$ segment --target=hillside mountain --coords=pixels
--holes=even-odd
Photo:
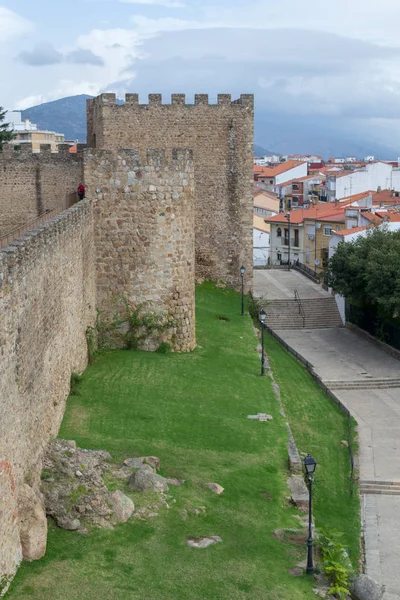
[[[254,146],[254,155],[257,157],[264,157],[262,156],[273,154],[273,153],[267,150],[261,146],[256,144]]]
[[[361,136],[358,132],[353,132],[349,129],[343,134],[343,125],[333,120],[329,122],[328,118],[290,116],[277,114],[272,115],[261,106],[257,106],[255,116],[255,155],[260,156],[273,153],[283,154],[288,153],[313,153],[322,155],[325,159],[334,156],[354,155],[358,157],[369,155],[387,159],[397,158],[397,153],[393,148],[379,144],[368,138],[366,133]],[[37,123],[41,128],[64,133],[66,138],[86,142],[86,100],[91,97],[87,95],[80,95],[65,98],[26,109],[22,113],[22,118],[29,118],[33,123]],[[265,146],[270,149],[265,151]]]
[[[32,107],[22,111],[22,119],[31,119],[31,122],[35,123],[42,129],[64,133],[67,140],[78,140],[81,142],[86,142],[86,100],[92,96],[86,95],[79,95],[65,98]]]

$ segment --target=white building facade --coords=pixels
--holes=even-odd
[[[326,184],[328,201],[338,200],[353,195],[369,191],[380,191],[380,189],[390,189],[393,177],[393,166],[382,162],[367,164],[364,168],[358,170],[350,171],[346,174],[334,175],[328,175]]]

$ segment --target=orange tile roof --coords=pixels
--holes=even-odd
[[[343,199],[339,202],[335,202],[321,203],[306,209],[296,209],[291,211],[290,216],[290,222],[298,224],[302,223],[306,219],[319,220],[326,219],[327,217],[344,214],[344,210],[350,205],[355,202],[369,196],[370,192],[364,192],[359,194],[353,195]],[[272,217],[268,218],[268,222],[283,223],[287,222],[283,213],[281,213]]]
[[[364,217],[369,221],[374,224],[381,224],[382,221],[380,217],[375,214],[374,214],[369,211],[365,211],[361,213],[363,217]]]
[[[307,163],[303,162],[290,160],[273,167],[255,167],[254,172],[255,174],[267,177],[274,177],[294,168]]]
[[[76,144],[72,146],[69,149],[69,153],[76,153],[77,151],[77,146]]]
[[[400,197],[393,196],[392,190],[386,189],[379,192],[372,192],[372,200],[374,205],[378,205],[383,204],[389,206],[400,204]]]
[[[353,227],[353,228],[343,230],[335,231],[335,235],[344,236],[346,236],[356,232],[365,230],[372,227],[370,225],[366,225],[366,226]]]
[[[320,217],[319,216],[318,221],[327,222],[333,222],[344,223],[345,221],[345,206],[341,211],[336,214],[330,215],[324,217]],[[304,219],[307,220],[307,218]]]
[[[380,211],[375,214],[382,218],[382,220],[389,222],[400,222],[400,213],[396,212],[382,211]]]

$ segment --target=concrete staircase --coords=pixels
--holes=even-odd
[[[338,327],[342,327],[342,322],[334,297],[328,296],[322,296],[317,298],[301,299],[302,312],[300,311],[298,302],[294,299],[288,299],[272,300],[266,308],[268,316],[267,321],[268,326],[273,330],[294,329],[318,329]]]
[[[400,495],[400,482],[392,481],[383,481],[363,480],[359,480],[359,490],[360,494],[367,494],[390,495]]]
[[[360,380],[334,380],[328,381],[324,380],[323,383],[331,390],[371,389],[381,389],[400,388],[400,377],[396,378],[374,378],[373,377]]]

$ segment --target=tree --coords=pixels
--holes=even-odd
[[[354,242],[343,242],[338,245],[336,252],[329,262],[328,283],[334,290],[361,308],[374,311],[383,320],[400,319],[400,231],[389,231],[383,227],[373,229],[364,237],[358,237]]]
[[[11,141],[14,138],[14,134],[12,130],[11,132],[9,129],[10,124],[8,123],[4,123],[6,112],[1,106],[0,109],[0,151],[2,148],[4,143]]]

